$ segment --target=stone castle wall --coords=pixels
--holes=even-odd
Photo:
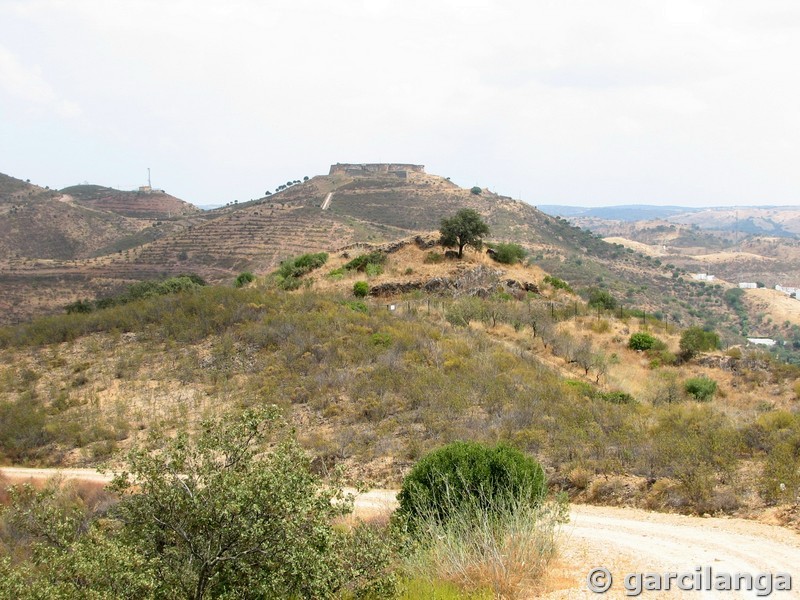
[[[424,173],[424,165],[393,163],[364,163],[360,164],[340,163],[330,166],[330,176],[338,173],[352,175],[367,175],[375,173],[399,173],[415,172]]]

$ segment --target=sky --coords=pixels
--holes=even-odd
[[[326,173],[335,162],[411,162],[466,187],[476,185],[535,204],[608,205],[641,203],[705,206],[800,204],[800,1],[785,0],[253,0],[0,0],[0,172],[55,189],[85,182],[131,190],[145,183],[150,167],[153,185],[199,206],[254,199],[288,181]]]

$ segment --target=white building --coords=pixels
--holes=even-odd
[[[775,290],[782,292],[788,295],[792,295],[793,294],[798,295],[800,292],[800,288],[792,287],[785,287],[780,285],[776,285]]]
[[[746,282],[740,282],[737,286],[741,289],[756,289],[757,287],[757,283],[753,282],[754,283]]]
[[[747,338],[748,342],[755,345],[761,345],[771,347],[776,345],[776,341],[772,339],[768,338]]]
[[[699,273],[695,274],[691,274],[692,278],[698,281],[713,281],[715,280],[715,276],[704,273]]]

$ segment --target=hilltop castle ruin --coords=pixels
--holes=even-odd
[[[340,174],[344,174],[352,176],[365,176],[373,174],[387,173],[391,173],[403,178],[407,177],[408,172],[425,173],[424,165],[393,163],[364,163],[360,164],[340,163],[331,166],[329,175]]]

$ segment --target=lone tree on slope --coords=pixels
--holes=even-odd
[[[463,257],[463,249],[467,244],[478,250],[482,247],[483,237],[489,234],[489,228],[476,210],[467,208],[458,211],[454,217],[442,219],[440,230],[440,243],[447,247],[458,246],[458,258]]]

